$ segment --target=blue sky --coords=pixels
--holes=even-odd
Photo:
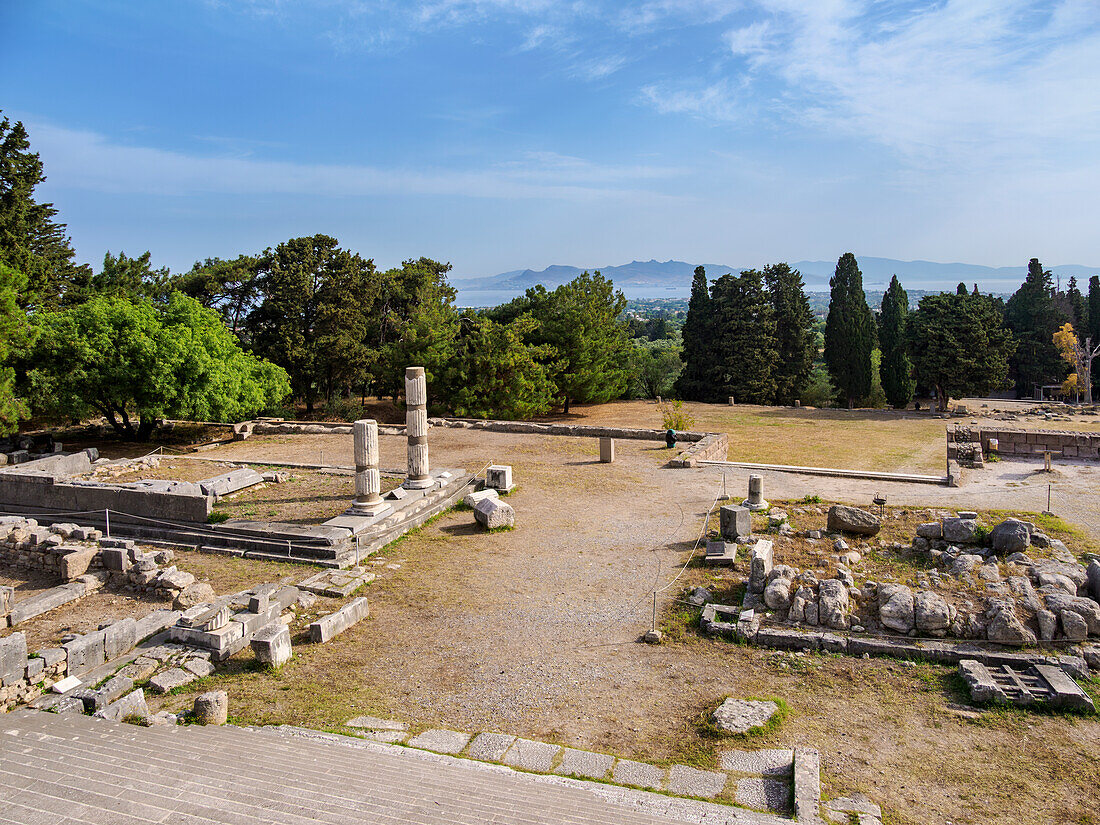
[[[420,254],[452,262],[459,277],[560,263],[595,267],[651,258],[756,265],[778,260],[833,259],[843,253],[1002,265],[1027,262],[1099,264],[1096,199],[1100,186],[1100,4],[1095,0],[902,2],[898,0],[666,0],[625,4],[591,0],[375,0],[40,0],[0,3],[0,109],[26,124],[50,178],[39,193],[59,206],[81,259],[99,263],[105,251],[152,252],[154,262],[185,270],[195,259],[255,252],[293,236],[326,232],[385,267]]]

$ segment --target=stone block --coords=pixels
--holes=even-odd
[[[561,746],[521,738],[517,738],[502,759],[503,764],[529,771],[544,773],[550,772],[557,756],[561,750]]]
[[[67,655],[67,667],[69,675],[80,676],[105,663],[105,631],[96,631],[79,637],[63,645]]]
[[[794,760],[794,751],[790,749],[763,749],[754,751],[734,750],[723,751],[719,753],[719,766],[721,770],[734,772],[757,774],[765,776],[780,776],[791,772]]]
[[[366,597],[358,597],[334,613],[322,617],[309,626],[310,638],[313,643],[325,643],[350,627],[369,616],[369,605]]]
[[[142,689],[137,689],[94,713],[96,717],[118,722],[122,722],[130,719],[147,720],[150,715]]]
[[[35,657],[26,659],[25,677],[30,685],[39,681],[45,669],[45,662],[40,658]]]
[[[182,687],[196,680],[198,677],[194,674],[181,668],[175,667],[166,670],[153,676],[149,681],[149,686],[155,693],[163,694],[177,688]]]
[[[8,636],[0,639],[0,682],[7,684],[22,679],[25,673],[28,652],[25,634],[21,632],[14,632]]]
[[[568,747],[564,749],[561,762],[554,770],[555,773],[565,776],[571,776],[589,779],[604,780],[616,759],[610,755],[579,750]]]
[[[785,811],[790,808],[791,800],[791,788],[787,781],[769,778],[757,778],[753,777],[738,779],[735,797],[737,803],[743,806],[760,810]]]
[[[460,753],[466,746],[470,739],[470,734],[462,732],[443,729],[433,729],[424,732],[414,737],[407,743],[409,746],[438,753],[454,755]]]
[[[703,560],[706,565],[718,565],[729,566],[735,564],[738,545],[734,542],[729,542],[722,540],[708,540],[706,544],[705,556]]]
[[[663,789],[666,772],[663,768],[648,764],[626,759],[618,759],[613,767],[612,778],[615,783],[658,790]]]
[[[172,641],[183,643],[210,650],[216,653],[230,655],[234,649],[241,649],[237,642],[244,643],[243,627],[239,622],[231,621],[223,627],[212,631],[207,631],[175,625],[170,628],[169,637]]]
[[[515,514],[513,509],[508,503],[499,499],[487,498],[479,502],[474,509],[475,520],[482,526],[490,530],[505,527],[513,527],[515,522]]]
[[[124,548],[116,548],[110,547],[101,549],[101,557],[104,568],[110,571],[120,571],[124,572],[130,569],[132,565],[128,551]]]
[[[697,769],[689,766],[676,764],[672,766],[669,772],[666,790],[670,793],[677,795],[709,799],[715,797],[723,791],[728,778],[725,773]]]
[[[126,677],[137,683],[146,681],[152,677],[160,666],[158,661],[140,655],[137,659],[121,668],[118,672],[118,674]]]
[[[720,536],[727,541],[733,541],[751,535],[751,512],[748,507],[735,505],[729,505],[720,507]]]
[[[277,619],[282,611],[279,604],[270,604],[262,613],[254,613],[250,611],[239,612],[233,615],[233,620],[240,623],[243,627],[244,638],[248,638]]]
[[[94,549],[87,549],[68,553],[62,556],[60,574],[65,581],[71,581],[87,572],[98,551]]]
[[[749,592],[762,594],[765,588],[767,576],[773,566],[773,541],[761,539],[754,544],[750,558],[750,567]]]
[[[113,623],[104,629],[104,651],[105,661],[110,661],[127,653],[137,645],[137,623],[132,617],[128,617]]]
[[[609,437],[599,437],[600,455],[600,459],[601,463],[612,463],[615,458],[615,446],[614,439]]]
[[[499,495],[497,490],[491,488],[487,488],[482,490],[469,493],[463,499],[463,504],[468,507],[473,508],[484,499],[491,498],[496,499]]]
[[[164,630],[177,622],[181,614],[179,610],[156,610],[137,620],[135,630],[135,637],[138,642],[142,641]]]
[[[57,694],[66,694],[79,688],[83,683],[77,676],[68,676],[56,682],[52,685],[51,690]],[[81,713],[83,711],[81,705]]]
[[[259,630],[251,637],[250,644],[258,661],[278,667],[286,663],[292,657],[292,649],[289,628],[280,621],[274,621]]]
[[[206,659],[202,658],[190,658],[185,660],[181,664],[181,668],[193,674],[199,678],[204,678],[214,673],[215,669],[214,665]]]
[[[500,760],[516,740],[515,736],[500,733],[484,732],[477,735],[471,744],[467,755],[472,759],[488,762],[496,762]]]
[[[512,475],[512,467],[509,465],[490,465],[486,471],[486,486],[501,492],[510,492],[514,487]]]

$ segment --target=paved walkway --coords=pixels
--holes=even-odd
[[[565,825],[665,825],[690,822],[711,825],[779,825],[791,821],[772,815],[565,778],[530,775],[506,768],[405,748],[355,741],[339,744],[336,737],[313,739],[231,727],[138,727],[79,716],[19,711],[0,717],[0,820],[18,825],[38,825],[171,823],[175,825],[332,824],[445,825],[561,823]]]

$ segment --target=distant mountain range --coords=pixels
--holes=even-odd
[[[673,260],[665,261],[634,261],[624,265],[586,268],[554,264],[539,272],[529,269],[515,270],[488,277],[454,279],[454,285],[463,290],[474,291],[482,290],[522,292],[539,283],[551,289],[570,281],[585,271],[593,272],[597,269],[627,293],[639,290],[670,289],[681,290],[690,287],[696,264]],[[977,283],[984,292],[1012,292],[1026,275],[1027,266],[991,267],[971,264],[922,261],[903,261],[885,258],[859,257],[859,265],[864,277],[865,288],[885,287],[895,273],[906,288],[934,290],[953,287],[960,281],[970,284]],[[836,261],[799,261],[790,263],[803,274],[808,290],[827,289],[828,281],[835,269]],[[1086,289],[1088,276],[1100,273],[1100,268],[1077,265],[1050,266],[1053,275],[1061,278],[1063,289],[1070,276],[1076,276],[1082,289]],[[728,272],[737,273],[750,267],[713,264],[704,264],[709,279],[714,279]]]

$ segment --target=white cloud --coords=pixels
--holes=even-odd
[[[767,51],[767,37],[770,27],[768,21],[758,21],[746,26],[725,32],[724,38],[730,50],[734,55],[743,56],[749,56],[761,54]]]
[[[641,101],[653,107],[661,114],[687,114],[707,120],[722,122],[732,122],[745,119],[746,109],[737,99],[733,84],[727,81],[720,81],[716,83],[692,86],[671,86],[667,84],[654,84],[643,87],[640,92]]]
[[[28,125],[54,186],[116,194],[187,196],[207,194],[325,196],[422,195],[512,199],[552,199],[576,201],[623,198],[663,198],[635,186],[638,181],[670,178],[683,170],[647,165],[609,165],[552,153],[527,153],[513,160],[474,170],[384,168],[361,165],[312,164],[234,156],[208,156],[116,143],[95,132],[67,129],[28,120]]]

